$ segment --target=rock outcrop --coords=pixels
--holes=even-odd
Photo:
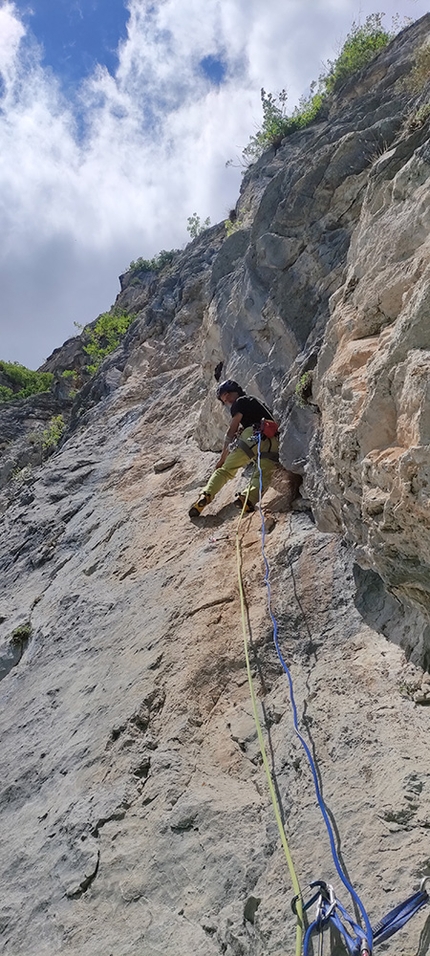
[[[117,306],[137,313],[121,345],[75,396],[37,396],[0,412],[10,431],[2,436],[0,659],[2,706],[2,823],[0,928],[3,951],[14,956],[82,955],[277,956],[294,952],[293,891],[264,777],[246,674],[236,567],[237,514],[228,485],[198,521],[191,523],[186,511],[213,466],[226,421],[214,398],[214,368],[240,380],[274,407],[281,424],[281,468],[264,500],[272,598],[282,653],[291,670],[300,724],[315,758],[342,865],[375,922],[430,874],[429,667],[429,357],[428,126],[410,122],[430,90],[412,93],[407,84],[417,52],[430,36],[429,15],[406,30],[358,76],[338,92],[326,117],[263,156],[246,174],[236,212],[236,230],[227,238],[223,223],[204,232],[159,273],[134,282],[123,276]],[[314,878],[332,882],[350,912],[352,903],[339,881],[308,764],[293,727],[288,685],[273,646],[258,514],[244,518],[239,528],[254,680],[271,768],[293,859],[303,888]],[[41,425],[60,412],[67,424],[56,451],[46,460],[24,459],[33,414]],[[424,956],[429,952],[430,917],[425,909],[398,935],[392,950]],[[60,372],[83,353],[78,340],[49,359],[46,368]],[[302,497],[294,503],[294,475],[303,478]],[[312,393],[299,387],[306,372],[312,372]],[[345,952],[340,941],[331,941],[337,956]]]

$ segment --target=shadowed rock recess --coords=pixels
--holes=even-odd
[[[300,725],[315,758],[343,867],[375,924],[386,911],[412,893],[430,870],[430,505],[430,147],[424,107],[430,100],[429,82],[414,93],[409,81],[417,53],[430,37],[430,15],[407,28],[369,66],[337,91],[324,118],[265,153],[244,175],[233,234],[227,237],[224,223],[206,230],[158,273],[125,274],[116,306],[136,316],[124,339],[75,397],[60,391],[1,406],[0,537],[1,816],[0,950],[9,956],[160,956],[293,956],[296,924],[289,904],[293,893],[261,761],[246,675],[236,570],[234,493],[241,479],[226,488],[198,521],[189,521],[187,510],[212,469],[227,420],[214,395],[216,365],[272,405],[281,424],[281,465],[264,500],[273,605],[282,652],[291,669]],[[266,743],[292,856],[302,887],[317,878],[331,882],[352,916],[355,909],[336,871],[307,760],[293,729],[288,683],[276,656],[266,603],[259,514],[241,522],[244,584],[251,631],[251,662]],[[428,906],[379,951],[424,956],[430,952],[430,916]],[[68,425],[52,455],[43,455],[34,435],[60,412]],[[78,336],[49,358],[43,369],[81,368],[85,360]],[[333,955],[346,953],[340,941],[331,941]],[[301,477],[301,498],[290,501]]]

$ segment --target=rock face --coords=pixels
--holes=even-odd
[[[15,481],[5,471],[0,503],[4,523],[0,540],[0,672],[2,700],[2,823],[0,927],[2,950],[14,956],[82,955],[277,956],[294,952],[295,922],[289,905],[293,892],[262,765],[246,672],[237,575],[237,538],[248,614],[250,664],[271,772],[292,856],[304,892],[312,879],[329,880],[354,919],[357,915],[336,870],[306,757],[294,730],[288,683],[272,641],[259,514],[239,520],[231,500],[242,479],[225,488],[201,518],[191,523],[186,512],[211,471],[226,422],[213,390],[216,365],[273,405],[281,424],[282,465],[265,499],[266,551],[281,654],[290,668],[300,727],[314,756],[344,873],[361,897],[373,924],[430,874],[429,646],[428,362],[428,127],[406,122],[430,93],[412,94],[406,84],[418,49],[429,37],[430,15],[409,29],[336,96],[328,116],[264,156],[246,174],[237,208],[236,231],[227,239],[223,224],[213,227],[180,252],[159,276],[143,276],[140,286],[123,277],[117,305],[138,312],[121,346],[73,399],[55,398],[68,426],[55,453]],[[1,413],[10,430],[4,437],[3,464],[24,455],[33,407],[29,400]],[[430,917],[426,908],[385,949],[426,956]],[[69,341],[66,355],[57,349],[50,366],[61,371],[82,349]],[[313,394],[298,403],[295,386],[312,370]],[[35,414],[47,421],[53,397],[39,397]],[[303,499],[293,503],[292,473],[303,477]],[[335,956],[346,953],[339,940],[330,942]]]
[[[430,570],[428,544],[430,524],[429,496],[430,406],[430,215],[428,207],[428,180],[430,172],[430,143],[417,144],[415,140],[408,148],[403,142],[386,153],[373,167],[366,191],[361,218],[351,243],[345,280],[332,298],[332,312],[318,366],[318,397],[324,424],[321,458],[330,500],[329,515],[323,497],[319,498],[317,509],[321,526],[345,528],[361,548],[361,556],[404,602],[418,605],[428,616],[430,609]],[[404,221],[411,225],[406,233],[398,226]]]

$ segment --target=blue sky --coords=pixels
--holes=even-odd
[[[213,0],[39,0],[0,0],[0,358],[36,367],[68,337],[75,333],[74,321],[84,324],[111,307],[119,290],[118,277],[134,258],[151,257],[161,250],[184,246],[188,240],[187,218],[194,213],[215,222],[226,218],[239,193],[241,174],[239,157],[261,118],[260,87],[276,92],[286,87],[291,110],[328,60],[336,57],[353,21],[361,21],[376,9],[373,0]],[[428,11],[428,0],[384,0],[386,27],[394,14],[416,19]]]
[[[41,62],[43,66],[52,68],[55,74],[60,77],[66,90],[91,74],[99,63],[104,64],[113,76],[118,66],[118,44],[126,39],[126,25],[129,14],[122,0],[34,0],[30,3],[25,0],[16,0],[15,6],[28,30],[43,47]]]

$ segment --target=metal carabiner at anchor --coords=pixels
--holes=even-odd
[[[316,920],[318,923],[329,919],[335,908],[337,902],[333,887],[331,884],[321,883],[321,891],[319,895],[316,911]],[[323,909],[323,903],[328,904],[328,908]],[[314,884],[310,884],[311,887]]]
[[[291,904],[292,911],[297,917],[296,905],[299,899],[302,899],[302,906],[304,911],[308,909],[314,902],[319,901],[318,906],[321,907],[323,900],[331,906],[329,912],[331,913],[336,904],[333,887],[322,880],[315,880],[308,884],[309,889],[319,888],[317,892],[313,893],[309,900],[305,903],[299,894],[293,897]]]

